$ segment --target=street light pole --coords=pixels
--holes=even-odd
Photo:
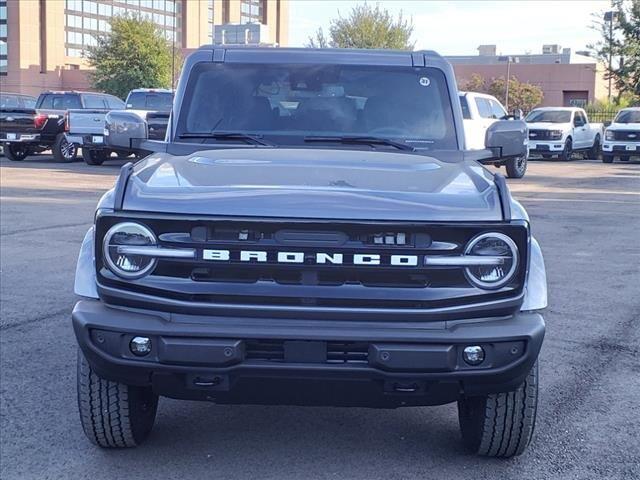
[[[509,109],[509,94],[510,74],[510,70],[511,58],[509,55],[507,58],[507,72],[505,88],[505,108],[508,113]]]

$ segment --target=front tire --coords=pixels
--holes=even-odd
[[[59,163],[67,163],[71,162],[75,160],[77,156],[77,148],[74,143],[69,143],[63,133],[61,133],[56,136],[52,151],[55,161]]]
[[[92,370],[82,352],[78,349],[77,364],[77,382],[78,404],[82,426],[85,434],[92,443],[104,448],[128,448],[137,446],[144,441],[152,429],[155,419],[158,401],[158,396],[154,394],[150,387],[138,387],[125,385],[121,383],[109,381],[101,378]]]
[[[532,439],[536,419],[538,392],[538,366],[536,362],[522,385],[512,392],[494,394],[478,397],[469,397],[459,401],[458,406],[459,420],[463,442],[467,450],[480,455],[486,456],[508,458],[522,454]]]
[[[85,163],[89,165],[102,165],[104,161],[108,158],[108,151],[99,149],[94,149],[82,148],[82,156]]]
[[[527,169],[527,165],[528,161],[526,156],[516,157],[518,158],[509,159],[505,164],[507,174],[508,178],[520,178],[524,177]]]
[[[592,148],[589,151],[589,159],[597,159],[600,154],[600,136],[596,134]]]
[[[625,155],[621,155],[620,158],[621,161],[625,161],[625,162],[629,161],[630,157],[631,156]]]
[[[567,161],[571,159],[573,152],[572,144],[572,140],[571,138],[567,138],[563,151],[559,156],[560,160]]]
[[[11,161],[21,161],[25,159],[30,153],[29,148],[25,144],[17,143],[12,143],[7,142],[3,146],[4,155]]]
[[[614,157],[613,155],[607,154],[602,154],[602,162],[605,163],[613,163]]]

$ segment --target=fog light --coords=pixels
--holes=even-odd
[[[485,352],[481,346],[466,346],[463,351],[463,358],[466,363],[473,366],[478,365],[484,361],[485,356]]]
[[[134,355],[139,356],[143,356],[148,354],[151,350],[152,345],[150,339],[146,337],[136,336],[130,342],[130,350]]]

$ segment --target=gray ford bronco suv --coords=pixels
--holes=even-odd
[[[544,262],[524,208],[512,198],[502,176],[481,165],[526,154],[527,126],[521,121],[498,121],[486,132],[486,150],[466,151],[461,110],[452,67],[433,52],[235,48],[202,47],[187,58],[175,96],[166,141],[149,140],[145,120],[124,110],[106,115],[106,145],[152,153],[134,165],[124,165],[113,189],[102,196],[79,256],[74,291],[84,298],[73,308],[73,325],[78,343],[78,399],[82,425],[89,440],[102,447],[134,447],[142,442],[152,430],[159,396],[219,403],[360,406],[386,408],[457,403],[463,444],[481,455],[508,457],[522,453],[532,438],[536,414],[538,385],[537,359],[546,329],[540,310],[547,306]]]

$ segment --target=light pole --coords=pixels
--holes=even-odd
[[[509,106],[509,95],[510,73],[510,66],[512,62],[516,63],[519,61],[518,57],[508,56],[499,56],[498,59],[500,61],[506,61],[507,63],[506,81],[505,86],[505,108],[508,112]]]
[[[604,17],[605,22],[609,22],[609,34],[608,38],[609,46],[608,71],[608,99],[610,103],[612,94],[612,77],[611,73],[612,69],[612,60],[613,28],[613,23],[618,13],[614,11],[605,12]]]

